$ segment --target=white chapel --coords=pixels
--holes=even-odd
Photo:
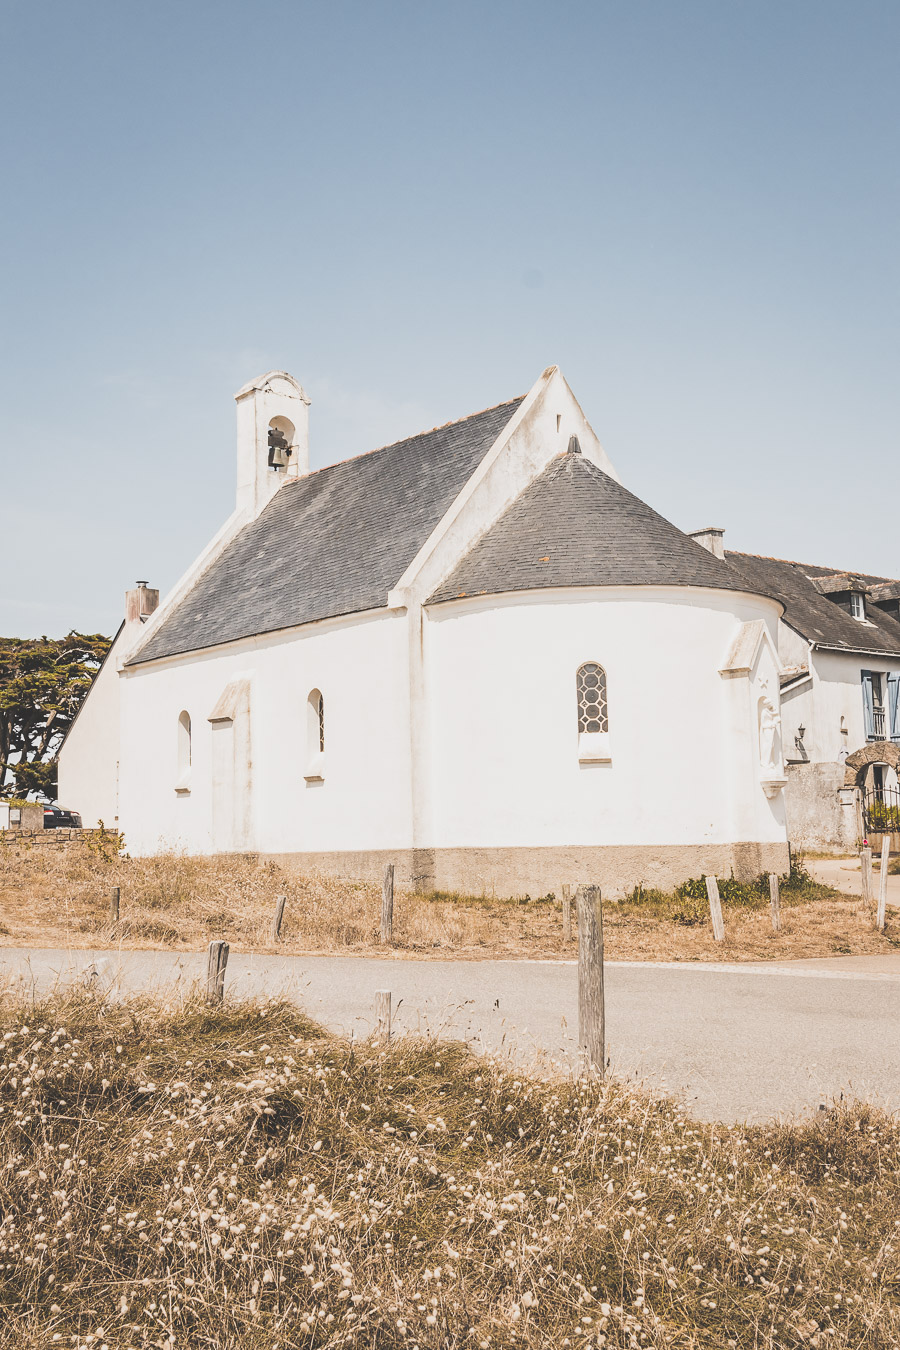
[[[59,796],[93,822],[119,826],[133,855],[175,848],[193,853],[250,852],[304,870],[372,879],[392,860],[403,883],[458,893],[542,894],[566,879],[596,883],[619,895],[638,883],[666,886],[701,873],[744,876],[786,869],[788,858],[778,636],[784,604],[771,587],[725,555],[718,530],[685,535],[623,486],[561,372],[550,366],[525,396],[315,472],[309,470],[308,397],[293,376],[276,370],[238,391],[236,510],[162,604],[145,584],[128,594],[125,621],[61,752]]]

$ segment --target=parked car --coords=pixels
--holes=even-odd
[[[57,803],[44,806],[44,829],[63,828],[82,828],[82,819],[79,813],[60,807]]]

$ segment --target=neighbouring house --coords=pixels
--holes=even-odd
[[[786,868],[788,857],[781,723],[783,601],[769,579],[724,556],[716,531],[686,536],[623,486],[561,372],[550,366],[525,396],[315,472],[309,470],[308,397],[291,375],[273,370],[238,391],[237,508],[220,532],[159,607],[131,591],[126,622],[60,756],[60,794],[86,818],[112,804],[131,853],[178,848],[198,853],[248,851],[306,869],[370,879],[392,860],[402,880],[426,889],[538,895],[567,880],[594,882],[619,895],[638,883],[666,886],[703,872],[745,876]]]
[[[897,771],[900,764],[900,581],[765,557],[727,552],[723,556],[746,577],[747,583],[781,599],[785,610],[777,624],[777,645],[782,666],[781,685],[782,736],[787,778],[785,798],[790,839],[797,846],[829,852],[854,849],[863,837],[900,830],[900,794]]]

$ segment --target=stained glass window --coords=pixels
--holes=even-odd
[[[596,663],[588,662],[580,667],[577,673],[578,720],[579,732],[608,732],[607,690],[606,675],[603,667]]]

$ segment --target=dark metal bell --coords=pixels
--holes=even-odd
[[[283,433],[277,427],[269,427],[268,432],[268,465],[277,471],[287,466],[291,449]]]

